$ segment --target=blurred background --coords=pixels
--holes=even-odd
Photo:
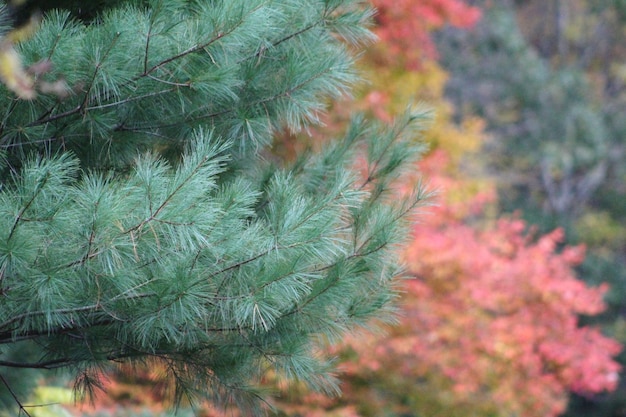
[[[275,392],[274,416],[396,417],[475,417],[626,416],[626,385],[622,377],[626,333],[626,0],[371,0],[378,10],[374,29],[379,39],[362,57],[359,64],[367,82],[357,88],[356,97],[341,103],[330,103],[324,126],[312,131],[313,137],[286,134],[276,140],[275,153],[288,160],[299,150],[343,130],[350,115],[357,110],[387,122],[404,111],[408,102],[423,103],[434,110],[433,122],[423,136],[429,147],[421,163],[404,180],[407,189],[420,178],[433,193],[430,206],[422,209],[410,243],[403,251],[409,274],[403,282],[397,325],[378,334],[357,333],[326,352],[338,357],[344,395],[340,398],[327,398],[295,385],[279,386],[269,374],[264,384]],[[99,395],[93,404],[75,405],[63,381],[44,381],[29,403],[49,406],[28,408],[33,417],[60,416],[174,416],[164,403],[159,369],[136,373],[120,371],[106,382],[107,395]],[[206,404],[193,409],[180,408],[178,416],[237,416],[237,410],[221,412]]]

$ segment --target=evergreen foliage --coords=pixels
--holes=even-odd
[[[174,399],[206,397],[220,405],[235,400],[239,406],[255,412],[263,395],[252,386],[268,369],[328,392],[336,392],[331,362],[317,354],[316,346],[374,318],[385,318],[394,294],[393,280],[400,272],[395,246],[406,232],[411,210],[423,199],[419,189],[404,199],[391,192],[390,181],[418,156],[421,147],[405,138],[425,115],[407,115],[390,130],[372,126],[357,117],[345,137],[326,146],[322,152],[303,154],[295,164],[280,167],[262,157],[276,132],[284,128],[299,129],[316,120],[325,100],[343,94],[356,79],[350,49],[372,39],[367,27],[371,11],[355,0],[151,0],[116,4],[90,20],[56,9],[46,13],[39,31],[20,49],[26,63],[50,59],[54,69],[40,77],[65,80],[71,90],[66,98],[42,94],[32,101],[17,100],[5,89],[0,96],[0,149],[2,153],[0,206],[0,392],[4,405],[21,408],[34,370],[69,369],[74,373],[79,393],[93,392],[103,371],[116,363],[158,365],[175,382]],[[358,158],[367,160],[367,175],[359,175]]]

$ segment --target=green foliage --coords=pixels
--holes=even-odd
[[[105,11],[99,19],[87,25],[62,11],[50,11],[34,38],[22,46],[27,61],[51,58],[55,69],[42,77],[64,78],[72,90],[66,99],[43,95],[32,101],[17,101],[6,91],[1,97],[0,148],[3,152],[0,203],[0,375],[31,370],[72,369],[78,391],[87,395],[97,387],[101,373],[117,362],[158,366],[175,384],[174,399],[205,397],[221,405],[233,400],[248,412],[258,412],[261,394],[252,386],[268,368],[327,392],[336,392],[331,362],[316,354],[316,346],[384,313],[394,296],[393,279],[400,271],[394,246],[404,238],[410,211],[423,199],[419,191],[403,200],[393,195],[388,183],[419,155],[420,146],[404,138],[423,116],[407,116],[388,132],[357,119],[345,137],[318,154],[303,155],[293,167],[276,167],[259,155],[280,128],[298,129],[316,120],[325,99],[345,92],[355,76],[345,40],[358,44],[370,38],[366,25],[371,12],[350,0],[216,1],[151,0],[143,8],[128,4]],[[15,376],[1,384],[0,394],[21,406],[17,387],[26,379]],[[358,175],[355,161],[364,151],[372,164],[366,179]],[[13,357],[15,351],[32,353],[27,358]]]
[[[596,193],[610,177],[610,167],[621,165],[610,153],[621,141],[621,134],[610,121],[610,114],[594,98],[594,91],[585,73],[575,65],[554,68],[549,61],[542,58],[525,40],[516,23],[514,12],[509,8],[501,6],[487,10],[484,20],[471,35],[449,33],[441,43],[445,64],[454,73],[448,91],[461,111],[469,110],[486,119],[489,130],[498,138],[490,144],[492,166],[502,172],[506,172],[510,181],[501,183],[503,202],[507,209],[523,207],[540,208],[545,212],[571,219],[580,214],[592,202]]]
[[[269,5],[262,1],[215,2],[154,1],[145,9],[130,6],[106,11],[99,24],[86,26],[74,20],[65,12],[51,12],[32,41],[24,45],[24,55],[32,62],[45,58],[53,60],[55,70],[47,76],[53,79],[64,77],[75,93],[62,102],[52,97],[42,97],[34,102],[15,102],[6,94],[0,104],[8,110],[1,126],[4,147],[32,145],[52,152],[60,148],[74,150],[88,166],[105,167],[127,165],[138,147],[152,149],[157,145],[178,150],[193,128],[210,125],[221,135],[237,138],[236,147],[251,151],[270,142],[272,129],[284,125],[296,128],[316,119],[315,112],[322,107],[321,97],[340,94],[354,77],[346,47],[333,38],[336,33],[346,33],[352,39],[365,30],[348,28],[360,22],[347,19],[337,9],[346,5],[321,2],[281,2]],[[368,13],[360,13],[361,22],[368,17]],[[120,161],[120,155],[128,156]]]

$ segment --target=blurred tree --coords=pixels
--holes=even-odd
[[[204,397],[219,405],[233,400],[249,414],[259,413],[263,395],[253,387],[268,369],[288,380],[298,379],[317,389],[335,392],[332,364],[319,351],[319,345],[374,317],[382,320],[395,294],[393,280],[399,272],[395,246],[407,232],[410,211],[422,200],[420,192],[399,200],[387,186],[419,153],[421,146],[405,139],[423,116],[407,114],[391,129],[377,128],[356,118],[343,139],[330,143],[322,153],[300,155],[297,163],[280,168],[262,156],[276,131],[286,127],[296,130],[315,122],[326,98],[341,95],[356,78],[347,43],[357,47],[373,37],[367,28],[371,12],[358,1],[342,0],[221,1],[149,0],[139,7],[132,1],[111,8],[94,19],[76,20],[66,11],[48,11],[33,38],[19,45],[26,64],[48,59],[54,66],[35,81],[64,78],[70,88],[65,98],[43,92],[30,101],[20,100],[4,89],[0,95],[0,301],[0,396],[10,415],[28,415],[24,391],[38,381],[29,371],[71,370],[80,393],[92,393],[108,368],[121,364],[162,369],[171,383],[174,399]],[[370,162],[366,179],[352,168],[361,156]]]
[[[521,203],[531,196],[537,207],[555,216],[572,218],[581,213],[590,202],[596,191],[608,180],[609,168],[615,161],[614,147],[618,145],[613,138],[605,117],[591,98],[593,91],[583,73],[572,68],[554,71],[527,46],[520,32],[515,31],[515,16],[509,11],[495,7],[488,10],[483,24],[470,34],[458,32],[450,35],[441,46],[446,55],[445,63],[453,74],[447,90],[460,111],[481,116],[488,122],[488,130],[496,135],[489,148],[493,167],[503,179],[502,184],[505,208],[531,206]]]
[[[576,278],[573,268],[583,259],[580,247],[570,247],[557,251],[563,235],[557,231],[536,240],[525,232],[527,225],[520,220],[500,220],[493,225],[480,229],[470,227],[457,220],[453,204],[445,204],[425,223],[416,227],[413,240],[406,254],[411,269],[416,275],[416,280],[408,283],[405,330],[394,331],[395,338],[388,338],[379,346],[378,357],[401,355],[395,363],[408,376],[436,381],[438,409],[451,409],[454,415],[468,415],[468,409],[475,410],[476,415],[556,416],[564,411],[570,391],[586,394],[615,390],[620,366],[611,358],[620,352],[621,346],[595,329],[578,326],[578,315],[596,315],[604,309],[602,298],[605,288],[592,289]],[[412,356],[419,357],[422,363],[412,365]],[[433,178],[426,170],[423,175]]]
[[[485,147],[492,173],[498,182],[500,202],[504,211],[522,210],[523,217],[547,231],[559,226],[566,230],[567,242],[588,244],[586,261],[579,266],[580,276],[593,285],[608,281],[612,289],[606,296],[610,309],[600,317],[602,324],[621,340],[626,340],[622,325],[626,287],[626,191],[624,185],[626,178],[626,126],[623,115],[626,111],[626,79],[622,70],[625,51],[622,40],[625,27],[619,1],[588,0],[544,1],[527,0],[512,2],[473,2],[486,7],[485,17],[471,33],[445,29],[437,39],[444,67],[452,73],[446,94],[454,102],[458,118],[479,115],[484,119],[491,139]],[[581,399],[585,406],[581,415],[622,416],[626,395],[622,387],[614,395]]]
[[[489,146],[493,169],[501,176],[502,201],[506,209],[524,207],[531,213],[543,214],[544,219],[557,217],[563,226],[571,226],[587,209],[608,208],[601,201],[603,195],[623,195],[624,157],[626,130],[621,115],[626,108],[624,80],[619,74],[620,57],[625,53],[622,43],[612,41],[623,28],[616,23],[615,9],[606,5],[602,7],[581,0],[570,2],[550,1],[545,9],[545,2],[524,1],[518,14],[510,7],[495,5],[488,7],[486,17],[472,33],[447,30],[439,37],[444,66],[450,70],[452,75],[447,91],[459,114],[478,114],[486,120],[488,130],[494,137]],[[545,32],[555,24],[540,24],[551,16],[550,11],[555,8],[569,16],[562,24],[569,36],[560,41],[557,34]],[[609,215],[618,220],[625,214],[622,206],[609,208]],[[523,35],[535,40],[538,48],[531,48]],[[605,30],[588,28],[594,22]],[[517,29],[519,20],[524,31]],[[566,41],[568,46],[555,46]],[[569,55],[562,50],[574,51]]]

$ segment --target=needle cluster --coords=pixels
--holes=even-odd
[[[173,383],[175,400],[203,397],[222,404],[235,400],[239,406],[256,411],[260,395],[253,387],[267,370],[329,392],[336,392],[331,361],[317,354],[319,345],[390,311],[395,279],[400,272],[396,247],[406,233],[411,211],[423,199],[419,190],[403,197],[392,191],[391,182],[416,159],[421,149],[409,137],[424,115],[407,115],[390,129],[372,126],[357,117],[345,137],[329,142],[322,152],[303,154],[295,164],[277,167],[260,156],[279,129],[299,129],[315,121],[326,100],[344,92],[356,78],[349,49],[372,38],[367,26],[371,11],[358,2],[346,0],[196,0],[150,0],[106,9],[93,20],[78,20],[60,9],[48,12],[35,36],[20,50],[27,62],[48,59],[54,64],[50,77],[63,77],[74,90],[66,99],[42,95],[31,101],[16,100],[8,90],[0,94],[0,173],[0,393],[20,405],[20,376],[24,370],[67,369],[73,371],[79,391],[91,393],[104,371],[117,364],[148,364],[162,370]]]

